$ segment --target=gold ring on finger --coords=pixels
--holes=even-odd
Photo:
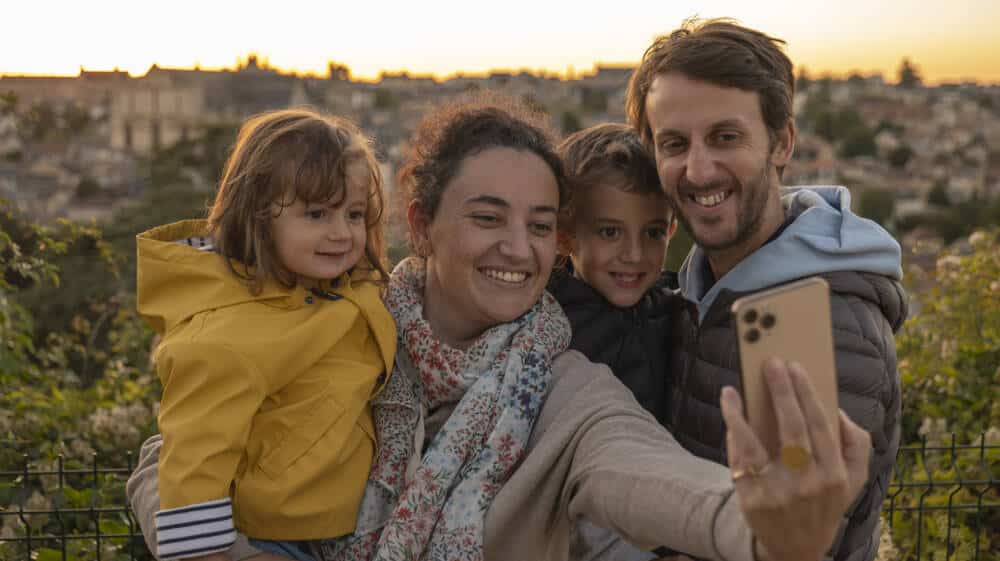
[[[812,460],[812,456],[809,450],[802,446],[795,444],[788,444],[781,447],[780,459],[783,466],[791,472],[800,473],[804,472],[810,467]]]
[[[731,471],[731,478],[734,482],[747,477],[755,478],[760,476],[767,472],[770,467],[770,463],[769,463],[760,468],[750,465],[745,468],[736,468]]]

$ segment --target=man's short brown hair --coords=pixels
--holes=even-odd
[[[685,21],[680,28],[667,35],[658,37],[646,51],[639,66],[631,77],[626,98],[626,111],[630,122],[648,147],[652,142],[652,134],[646,110],[646,101],[650,87],[656,76],[675,71],[696,80],[758,93],[764,121],[773,142],[778,131],[784,127],[792,117],[792,101],[794,93],[794,76],[792,63],[783,50],[784,41],[742,26],[727,18],[703,20],[693,18]]]

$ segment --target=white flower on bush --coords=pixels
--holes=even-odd
[[[14,426],[12,419],[13,419],[13,414],[8,411],[2,410],[0,413],[0,437],[2,437],[12,430]]]
[[[961,267],[962,263],[961,257],[954,255],[948,255],[937,259],[936,266],[939,272],[953,271]]]
[[[82,461],[90,462],[95,452],[94,448],[85,440],[78,438],[74,438],[70,443],[67,451],[70,458],[76,459]]]
[[[91,433],[99,439],[111,443],[120,448],[134,448],[139,444],[140,434],[140,428],[146,425],[150,419],[150,411],[144,404],[136,402],[125,405],[117,405],[110,408],[98,408],[88,419]]]
[[[880,526],[880,534],[877,557],[874,561],[896,561],[899,557],[899,553],[894,544],[889,526],[883,515]]]
[[[33,435],[41,427],[45,427],[46,424],[42,417],[33,411],[29,411],[19,418],[14,417],[11,428],[14,434],[19,438],[29,435]]]
[[[935,419],[925,416],[917,433],[926,439],[928,444],[937,444],[943,442],[948,436],[948,423],[947,419]]]
[[[1000,427],[995,426],[991,426],[985,433],[985,442],[987,446],[1000,445]]]

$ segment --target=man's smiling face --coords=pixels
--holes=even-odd
[[[661,184],[679,219],[688,229],[697,243],[708,251],[736,251],[744,255],[760,246],[783,219],[777,191],[779,182],[776,167],[786,164],[792,152],[785,141],[774,142],[769,134],[761,111],[759,95],[754,92],[720,86],[673,72],[657,76],[652,82],[646,102],[646,107]]]

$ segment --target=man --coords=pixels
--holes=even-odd
[[[843,186],[782,191],[781,172],[792,157],[796,136],[792,107],[794,89],[793,66],[781,47],[783,42],[726,20],[688,21],[678,30],[653,42],[632,77],[627,97],[627,115],[655,156],[661,184],[678,217],[697,242],[678,273],[684,310],[678,314],[671,344],[670,396],[657,416],[668,424],[680,442],[694,454],[726,464],[725,428],[719,407],[720,388],[740,384],[737,344],[729,311],[731,303],[739,296],[817,274],[830,284],[840,408],[873,435],[870,481],[852,508],[828,556],[839,561],[871,561],[877,552],[880,505],[886,493],[900,438],[900,391],[893,334],[906,317],[906,301],[901,285],[900,247],[882,228],[850,212],[850,194]],[[734,466],[734,477],[757,477],[755,470],[766,466]]]

